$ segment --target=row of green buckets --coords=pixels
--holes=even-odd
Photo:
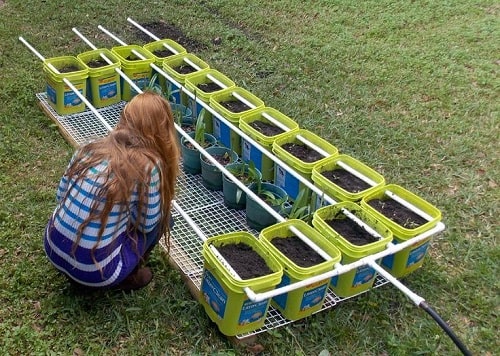
[[[165,39],[152,42],[143,46],[135,45],[114,46],[110,51],[106,49],[98,49],[82,53],[75,57],[67,56],[48,59],[44,60],[44,71],[47,75],[47,97],[58,113],[65,115],[83,110],[84,105],[75,93],[62,82],[65,76],[84,94],[88,96],[97,108],[113,104],[121,100],[127,101],[134,95],[134,91],[127,82],[120,78],[116,69],[119,68],[140,87],[145,87],[152,76],[152,63],[162,67],[164,71],[228,120],[237,126],[257,143],[287,164],[304,178],[311,182],[327,195],[340,202],[346,201],[361,202],[364,197],[385,198],[386,187],[384,177],[366,165],[352,157],[340,153],[335,146],[310,131],[300,128],[296,122],[276,109],[265,106],[263,101],[248,91],[235,85],[234,81],[216,70],[173,40]],[[246,161],[252,160],[263,175],[263,179],[272,181],[285,190],[293,200],[299,192],[308,188],[284,168],[276,164],[251,142],[242,139],[225,124],[216,118],[207,115],[207,123],[212,123],[212,133],[225,147],[230,147]],[[398,278],[406,275],[421,266],[429,244],[429,238],[394,255],[388,256],[382,261],[382,265]],[[348,192],[322,176],[322,172],[346,165],[373,182],[371,188],[355,193]],[[300,143],[299,138],[304,138],[324,152],[326,156],[314,162],[303,162],[281,147],[288,143]],[[391,185],[391,191],[426,213],[430,218],[428,225],[434,225],[441,216],[437,209],[417,196],[399,186]],[[395,243],[403,242],[422,232],[421,228],[407,231],[385,217],[381,216],[393,233]],[[270,123],[270,118],[288,130],[270,137],[262,134],[250,125],[257,120]],[[220,103],[232,99],[236,96],[242,98],[253,107],[238,113],[231,112]],[[160,84],[180,102],[189,103],[190,98],[181,95],[180,91],[159,74]],[[214,79],[226,88],[209,92],[198,89],[200,84],[209,83]],[[193,73],[181,74],[174,69],[187,61],[198,67]],[[112,62],[99,68],[92,68],[88,65],[91,61],[102,59],[102,53]],[[57,68],[72,66],[78,69],[70,73],[55,74],[49,67],[49,63]],[[158,56],[156,51],[165,50],[167,46],[175,51],[164,57]],[[315,208],[320,206],[319,201],[321,197],[312,196],[317,202]],[[137,58],[133,52],[139,52],[145,59]]]
[[[205,263],[201,286],[202,302],[207,313],[225,335],[236,335],[252,331],[264,325],[267,310],[270,304],[279,311],[285,319],[298,320],[318,311],[322,308],[329,287],[338,296],[344,298],[350,297],[366,291],[373,287],[377,272],[368,266],[362,266],[336,276],[304,286],[262,301],[254,302],[248,298],[244,288],[249,287],[256,293],[262,293],[316,276],[332,270],[338,262],[346,265],[384,250],[390,242],[394,242],[394,235],[389,226],[390,222],[386,221],[365,203],[359,204],[347,201],[322,207],[315,211],[311,226],[302,220],[292,219],[277,223],[262,230],[258,239],[247,232],[234,232],[209,238],[203,245],[203,254]],[[208,247],[240,242],[245,242],[264,258],[273,272],[271,275],[245,280],[236,280],[227,268]],[[273,239],[287,238],[295,235],[295,228],[331,258],[311,267],[300,267],[277,249],[272,243]],[[359,245],[348,240],[330,226],[329,222],[338,219],[349,219],[350,214],[369,227],[377,237],[374,241]],[[393,267],[405,271],[409,262],[413,263],[416,256],[414,252],[407,252],[393,259]],[[436,225],[439,219],[439,212],[435,211],[435,219],[420,227],[420,232]],[[393,186],[388,186],[400,194],[404,193]],[[400,236],[408,232],[399,231]],[[276,269],[276,260],[280,267]],[[426,241],[418,245],[424,246]],[[419,233],[414,231],[410,235]]]

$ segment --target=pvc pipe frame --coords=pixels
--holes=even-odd
[[[355,262],[345,265],[337,264],[335,269],[319,275],[281,287],[265,293],[256,293],[250,288],[245,288],[245,292],[251,301],[257,302],[264,300],[347,272],[364,265],[369,265],[385,278],[406,294],[418,306],[424,299],[420,297],[407,288],[388,272],[378,265],[375,261],[387,255],[395,253],[426,238],[444,230],[445,226],[441,221],[434,228],[427,231],[402,243],[396,245],[389,243],[384,251],[365,257]],[[313,191],[322,196],[330,203],[335,204],[335,200],[326,195],[282,161],[270,153],[208,105],[178,83],[160,68],[155,65],[151,64],[164,77],[177,86],[191,98],[230,127],[234,131],[243,138],[253,143],[265,155],[283,167]],[[192,143],[195,147],[240,188],[262,205],[267,211],[280,221],[285,219],[263,202],[255,193],[250,190],[211,156],[193,139],[176,124],[174,124],[177,131]],[[63,78],[64,82],[76,93],[102,122],[109,131],[113,129],[93,106],[73,85],[69,80]],[[174,200],[173,206],[193,228],[197,234],[205,242],[206,237],[193,221]],[[23,38],[18,38],[36,55],[43,61],[44,57],[38,52]],[[108,31],[99,26],[99,28],[113,37]],[[58,72],[56,68],[49,64],[54,71]]]

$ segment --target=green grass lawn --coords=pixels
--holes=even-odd
[[[87,295],[77,293],[44,257],[42,235],[47,220],[55,206],[55,189],[73,150],[52,122],[39,108],[35,94],[46,90],[41,61],[17,39],[23,35],[45,58],[77,54],[91,49],[70,30],[75,26],[97,46],[110,48],[117,44],[96,27],[102,25],[129,43],[144,44],[126,20],[128,16],[141,23],[164,21],[182,30],[187,40],[186,48],[276,109],[296,120],[302,126],[329,140],[344,153],[352,155],[382,174],[387,182],[399,184],[440,208],[447,230],[432,240],[431,251],[423,267],[403,281],[409,288],[426,299],[448,323],[474,354],[493,355],[500,349],[498,338],[499,286],[498,278],[499,192],[499,70],[500,6],[493,0],[417,1],[355,0],[279,1],[252,0],[174,1],[36,1],[0,0],[0,354],[128,354],[246,354],[252,351],[228,341],[209,320],[200,304],[193,299],[177,271],[170,267],[158,249],[153,256],[154,282],[143,290],[129,294],[106,292]],[[457,348],[432,319],[392,286],[384,286],[332,309],[258,336],[266,354],[318,355],[324,350],[340,355],[458,354]]]

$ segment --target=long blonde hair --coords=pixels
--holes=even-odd
[[[81,237],[83,229],[93,220],[99,219],[101,224],[97,241],[92,251],[96,249],[108,220],[108,216],[114,205],[119,204],[123,207],[121,213],[129,211],[129,202],[133,193],[137,191],[139,199],[136,225],[127,227],[134,233],[136,248],[137,246],[137,228],[144,214],[141,213],[147,204],[148,187],[151,175],[151,170],[156,166],[160,174],[161,214],[159,234],[166,234],[167,246],[170,246],[170,233],[169,224],[171,212],[171,202],[174,198],[176,179],[179,172],[179,149],[172,111],[168,102],[162,96],[152,92],[147,91],[136,96],[123,108],[117,128],[107,136],[97,140],[81,148],[67,172],[67,176],[77,182],[85,178],[88,170],[104,161],[108,163],[108,170],[103,173],[104,183],[97,193],[97,198],[92,207],[88,218],[81,224],[73,250],[75,251]],[[103,201],[105,206],[98,207]],[[94,263],[97,263],[93,256]]]

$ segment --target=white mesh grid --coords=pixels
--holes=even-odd
[[[187,213],[206,238],[213,236],[235,231],[247,231],[257,237],[259,233],[246,225],[246,216],[244,211],[237,211],[226,207],[223,202],[222,192],[216,192],[206,189],[201,182],[201,175],[181,174],[178,179],[176,201],[183,211]],[[170,257],[180,269],[190,280],[197,289],[201,289],[201,280],[203,272],[202,239],[198,236],[193,228],[179,213],[174,210],[173,215],[175,222],[172,232],[172,240],[170,244]],[[93,138],[106,136],[108,131],[99,119],[91,111],[87,110],[78,114],[63,116],[58,115],[49,105],[45,93],[38,93],[37,97],[48,114],[53,117],[78,146],[85,143]],[[245,334],[237,335],[240,339],[286,325],[293,322],[284,318],[277,309],[270,306],[264,327]],[[118,123],[120,113],[126,102],[120,103],[99,109],[99,113],[103,116],[108,124],[113,127]],[[326,310],[347,299],[354,297],[344,298],[339,297],[329,290],[321,310]],[[389,282],[382,277],[377,275],[373,288],[377,288]],[[167,252],[167,245],[164,237],[160,242],[160,246]]]

